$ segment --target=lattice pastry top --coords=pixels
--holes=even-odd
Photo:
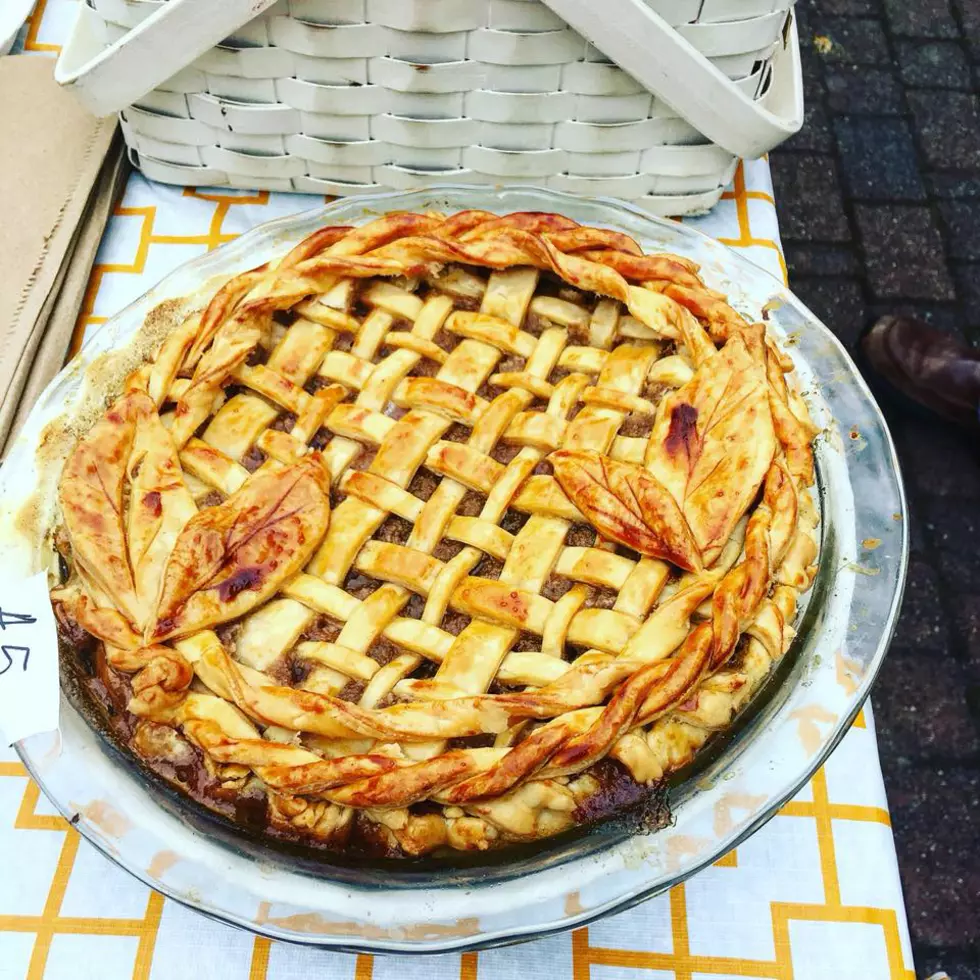
[[[548,214],[469,213],[391,214],[362,227],[323,227],[280,260],[238,275],[171,334],[74,450],[61,475],[59,544],[69,573],[52,595],[66,644],[91,665],[92,684],[120,736],[152,768],[215,810],[251,816],[265,832],[326,846],[414,855],[444,847],[476,849],[549,835],[646,799],[743,705],[790,643],[798,595],[811,584],[816,554],[810,417],[787,375],[794,367],[758,324],[749,324],[701,281],[692,262],[670,255],[645,255],[629,237]]]

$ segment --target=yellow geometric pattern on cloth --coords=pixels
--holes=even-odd
[[[785,805],[772,824],[753,839],[755,848],[766,849],[762,840],[784,822],[804,823],[815,838],[823,901],[769,901],[773,956],[768,958],[706,953],[692,939],[689,891],[698,880],[673,888],[666,898],[618,915],[615,920],[636,919],[635,942],[623,949],[593,938],[607,931],[601,923],[519,949],[526,953],[525,971],[535,977],[535,951],[539,945],[553,947],[545,956],[542,948],[541,968],[556,966],[554,945],[568,946],[571,980],[597,980],[610,976],[648,980],[650,970],[680,980],[724,977],[791,979],[796,976],[793,923],[857,924],[877,933],[881,963],[856,962],[854,974],[834,974],[834,978],[915,980],[908,958],[900,891],[894,890],[894,907],[851,904],[843,898],[840,868],[859,857],[838,843],[842,823],[891,828],[887,810],[879,806],[831,799],[826,768],[819,769],[810,784],[810,799],[798,798]],[[13,782],[21,791],[12,821],[0,802],[0,850],[16,845],[16,831],[60,835],[60,845],[41,913],[11,914],[0,910],[0,951],[6,933],[29,934],[34,942],[23,975],[31,980],[63,974],[46,972],[53,941],[60,936],[97,936],[134,937],[136,944],[123,969],[105,973],[109,976],[132,976],[135,980],[172,975],[152,970],[162,918],[173,905],[148,888],[143,916],[130,918],[66,915],[61,909],[81,848],[90,848],[63,818],[42,811],[49,808],[19,762],[0,761],[0,789]],[[378,980],[389,975],[392,958],[289,949],[286,953],[326,978],[354,976],[357,980]],[[396,959],[400,975],[407,980],[423,974],[414,967],[428,962],[427,977],[489,980],[501,975],[500,951],[441,957],[437,968],[432,960]],[[217,976],[259,980],[296,975],[277,972],[277,944],[263,938],[249,937],[250,952]],[[652,932],[668,931],[670,949],[642,949],[645,908],[665,913]],[[213,943],[240,946],[244,935],[202,919],[199,926]],[[752,842],[728,854],[702,875],[740,870],[739,852],[753,846]],[[847,738],[874,738],[867,729],[850,733]],[[569,898],[567,911],[576,912],[574,894]],[[560,977],[565,973],[542,971],[541,976]],[[120,876],[124,873],[107,868],[107,873]],[[834,785],[847,785],[839,776]],[[727,898],[738,901],[738,892]]]
[[[829,980],[914,980],[905,917],[872,728],[863,711],[835,754],[792,802],[759,834],[668,895],[574,932],[511,948],[429,959],[328,953],[269,942],[192,915],[93,855],[99,872],[92,871],[87,858],[92,849],[48,804],[11,751],[0,748],[0,852],[6,863],[0,879],[0,976],[59,979],[86,975],[154,980],[195,976],[207,952],[211,980],[268,980],[304,976],[366,980],[494,980],[521,976],[576,980],[688,980],[819,977]],[[106,244],[93,271],[72,349],[78,349],[87,328],[101,323],[185,259],[223,243],[255,223],[315,205],[316,199],[266,194],[211,193],[152,186],[134,177],[106,235]],[[739,169],[732,187],[710,216],[691,222],[786,279],[766,164],[760,160]],[[40,0],[26,31],[25,51],[55,52],[64,36],[67,0]],[[133,894],[134,916],[72,915],[78,905],[93,906],[97,892],[125,889]],[[728,932],[750,892],[768,911],[746,927],[743,948],[770,948],[772,955],[742,955]],[[800,866],[756,866],[785,835]],[[877,900],[871,905],[850,900],[856,885],[853,867],[875,882]],[[75,936],[92,942],[70,961],[58,953]],[[832,929],[815,943],[799,929],[805,924]],[[827,724],[820,718],[800,717],[799,726]],[[822,965],[841,948],[832,973]],[[815,893],[798,883],[810,875]],[[27,893],[37,896],[36,906],[25,907]],[[737,800],[730,818],[737,827]]]

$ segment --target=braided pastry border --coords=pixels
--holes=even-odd
[[[445,806],[437,842],[456,847],[485,847],[499,838],[532,838],[556,832],[575,822],[575,811],[599,788],[587,771],[607,754],[623,763],[640,782],[652,782],[687,761],[712,732],[727,725],[792,639],[797,596],[808,588],[814,574],[816,513],[806,489],[813,482],[812,425],[784,377],[793,364],[767,340],[765,350],[769,403],[780,452],[765,477],[761,501],[745,523],[743,552],[705,572],[687,575],[681,588],[654,611],[619,656],[584,654],[557,680],[531,691],[478,695],[370,709],[317,692],[272,686],[231,659],[213,632],[149,646],[84,571],[80,585],[55,591],[56,606],[104,642],[111,667],[134,675],[132,713],[180,728],[226,776],[254,772],[268,790],[273,811],[291,825],[321,833],[340,833],[350,821],[349,807],[365,810],[409,853],[431,846],[433,816],[409,813],[410,805],[427,799]],[[699,278],[695,264],[671,255],[645,255],[633,240],[615,231],[583,227],[556,214],[520,213],[503,217],[468,210],[451,216],[394,213],[362,227],[325,227],[297,244],[284,258],[231,278],[198,317],[191,317],[164,342],[153,362],[131,376],[127,390],[160,406],[182,372],[194,369],[177,402],[170,437],[180,450],[209,416],[217,393],[260,341],[272,315],[327,291],[342,278],[436,277],[446,265],[464,264],[499,270],[525,265],[553,273],[573,287],[619,301],[652,335],[677,341],[698,364],[731,338],[754,329]],[[368,750],[325,758],[294,743],[261,738],[252,721],[330,739],[382,743]],[[402,753],[399,744],[488,733],[499,736],[491,749],[451,749],[421,760]],[[228,705],[188,689],[195,674]],[[748,638],[738,666],[730,663],[743,635]],[[694,625],[693,618],[710,598],[710,615]]]

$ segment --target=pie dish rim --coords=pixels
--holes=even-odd
[[[637,236],[646,251],[663,247],[688,256],[692,250],[701,254],[691,256],[704,264],[711,285],[731,294],[733,282],[719,283],[717,272],[733,265],[743,284],[750,281],[756,291],[767,291],[776,326],[789,315],[808,327],[816,324],[815,318],[769,275],[751,264],[749,260],[692,229],[649,217],[631,206],[605,201],[590,202],[550,192],[521,188],[491,194],[468,188],[445,187],[415,192],[346,199],[313,212],[288,216],[258,227],[229,245],[181,267],[94,334],[83,347],[78,364],[67,368],[43,395],[32,419],[35,438],[39,428],[37,421],[52,398],[61,406],[60,388],[74,372],[75,376],[117,337],[130,334],[146,312],[175,290],[165,288],[181,275],[196,275],[198,281],[210,266],[223,265],[222,276],[256,262],[254,245],[277,251],[325,222],[369,218],[388,210],[427,210],[425,202],[433,202],[440,210],[453,211],[476,206],[503,213],[516,210],[549,210],[567,214],[586,224],[605,224]],[[804,768],[803,776],[797,775],[776,801],[769,800],[734,827],[708,856],[698,855],[680,863],[672,872],[662,872],[652,881],[638,887],[635,880],[624,897],[567,914],[555,923],[540,922],[529,927],[511,912],[503,915],[512,922],[488,928],[480,921],[476,934],[454,933],[450,927],[433,935],[411,932],[411,926],[399,926],[385,936],[375,935],[369,942],[353,944],[328,931],[316,935],[278,925],[267,916],[264,922],[249,921],[187,894],[176,894],[168,882],[155,880],[147,883],[184,902],[211,914],[270,936],[358,950],[438,951],[472,948],[508,940],[518,935],[537,935],[572,927],[637,901],[691,875],[753,831],[806,780],[846,730],[849,720],[857,714],[880,662],[893,626],[903,579],[907,548],[907,521],[894,521],[896,532],[886,544],[896,552],[887,570],[889,575],[876,576],[879,585],[886,582],[893,592],[882,622],[883,627],[860,680],[850,695],[846,710],[837,714],[838,721],[828,733],[820,732],[822,740]],[[896,512],[904,516],[904,499],[894,451],[882,418],[859,378],[853,392],[874,425],[874,432],[866,430],[860,439],[874,438],[877,466],[883,464],[886,478],[891,476],[892,492],[897,503]],[[50,744],[42,748],[46,736],[38,736],[17,748],[25,762],[66,815],[72,815],[80,809],[51,783]],[[111,842],[83,815],[77,826],[103,849],[119,846],[120,841]],[[853,365],[841,357],[842,347],[821,325],[822,338],[855,379]],[[784,683],[794,686],[785,692],[786,701],[775,713],[785,710],[802,679],[803,670],[795,671]],[[848,577],[855,586],[865,578],[844,568],[835,576],[834,587],[839,593]],[[145,881],[150,872],[138,870],[139,861],[126,861],[121,850],[116,860]],[[756,725],[751,741],[753,745],[773,722],[772,718]],[[629,860],[643,867],[650,855],[642,856],[635,849]],[[737,754],[725,760],[729,771],[748,746],[743,745]],[[676,826],[650,840],[666,835],[679,836]],[[817,666],[811,664],[809,680],[812,685]],[[4,479],[12,470],[10,462],[3,469]],[[732,297],[735,306],[746,306],[738,297]],[[548,851],[548,841],[541,841],[541,851]],[[799,345],[790,353],[798,359]],[[868,540],[853,532],[855,540]],[[715,773],[715,784],[723,777]],[[647,234],[637,232],[645,225]],[[827,553],[821,550],[821,563]],[[0,477],[0,488],[7,481]],[[32,429],[29,422],[27,442]],[[597,855],[587,854],[584,861]]]

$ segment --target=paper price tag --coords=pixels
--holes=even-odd
[[[59,680],[57,630],[48,592],[47,575],[42,572],[30,578],[18,580],[0,578],[0,729],[4,744],[10,744],[32,735],[57,729],[59,721]]]

